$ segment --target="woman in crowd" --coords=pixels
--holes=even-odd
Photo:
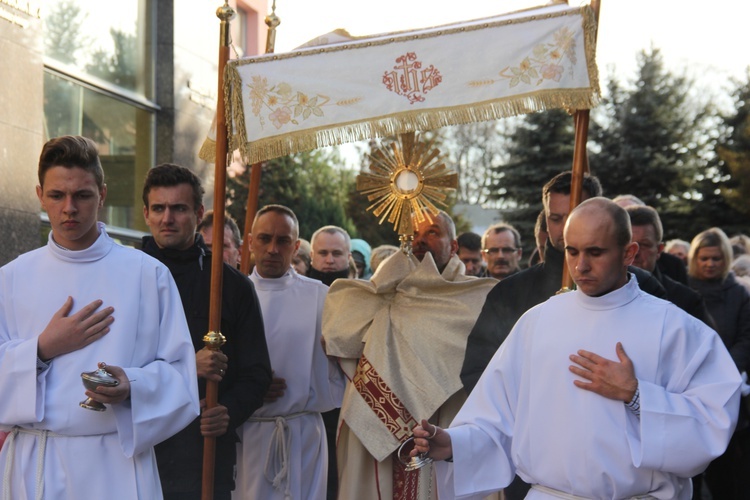
[[[730,270],[732,259],[732,247],[726,235],[720,228],[712,228],[698,234],[691,243],[688,268],[689,284],[703,296],[707,307],[716,324],[718,333],[731,355],[740,372],[748,372],[750,367],[750,295],[746,289],[736,281],[735,276]],[[725,453],[710,464],[705,474],[705,480],[714,499],[745,499],[750,489],[750,424],[746,410],[741,407],[739,421],[734,435]]]

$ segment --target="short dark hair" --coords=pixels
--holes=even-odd
[[[535,240],[539,234],[543,232],[545,233],[548,231],[545,211],[543,208],[538,215],[535,224],[534,230]]]
[[[149,170],[144,184],[142,197],[144,205],[148,209],[148,195],[151,189],[155,187],[170,187],[182,184],[187,184],[192,186],[194,207],[193,208],[196,213],[203,203],[204,190],[199,179],[193,172],[186,168],[175,164],[163,163]]]
[[[487,237],[492,234],[497,234],[506,231],[510,232],[513,236],[515,245],[517,249],[521,248],[521,237],[519,231],[515,227],[510,224],[501,222],[492,225],[486,230],[481,239],[482,244],[483,248],[485,246]]]
[[[39,158],[38,173],[39,183],[43,188],[44,178],[47,172],[51,167],[61,166],[67,168],[77,167],[93,174],[97,185],[100,191],[104,188],[104,175],[96,144],[93,140],[80,136],[62,136],[49,140],[43,147]]]
[[[465,248],[468,250],[473,252],[480,251],[482,242],[481,240],[481,236],[473,232],[465,232],[457,237],[458,248]]]
[[[660,243],[663,237],[663,227],[657,211],[652,207],[644,205],[632,205],[624,208],[630,217],[631,226],[650,226],[654,227],[657,243]]]
[[[297,238],[299,238],[299,222],[297,218],[295,213],[289,208],[285,206],[278,204],[270,204],[263,207],[257,211],[255,216],[253,220],[253,227],[261,215],[269,212],[273,212],[290,217],[294,223],[294,232]]]
[[[550,194],[555,193],[567,195],[571,195],[572,172],[566,171],[557,175],[545,184],[542,190],[544,208],[548,206]],[[588,198],[598,197],[602,196],[602,189],[601,184],[597,177],[585,173],[583,177],[582,186],[582,191],[588,194]]]
[[[232,239],[237,249],[241,248],[242,239],[240,231],[236,222],[232,216],[225,212],[224,225],[229,228],[232,235]],[[201,221],[196,228],[196,232],[201,232],[205,229],[212,228],[213,224],[214,214],[214,210],[209,210],[205,212]]]

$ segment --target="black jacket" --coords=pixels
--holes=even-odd
[[[662,252],[656,263],[656,270],[659,270],[662,274],[683,285],[687,286],[688,282],[687,269],[683,261],[679,258],[666,252]]]
[[[235,269],[224,263],[221,330],[227,341],[221,349],[228,358],[228,368],[218,387],[219,404],[227,407],[230,418],[228,432],[216,440],[215,489],[229,491],[234,488],[234,469],[236,458],[237,427],[244,423],[251,414],[263,404],[263,397],[270,385],[271,370],[260,306],[252,282]],[[199,234],[192,248],[182,251],[159,248],[152,237],[143,237],[143,250],[166,265],[170,270],[178,288],[196,352],[204,347],[203,336],[208,332],[211,271],[211,254]],[[155,447],[162,488],[165,493],[201,492],[203,449],[204,439],[200,432],[200,417],[179,433]],[[198,378],[200,399],[205,398],[206,380]]]
[[[717,331],[737,366],[740,372],[750,369],[750,294],[735,278],[731,272],[724,281],[705,281],[690,277],[689,286],[701,294],[711,315],[715,322]]]
[[[661,269],[657,266],[654,271],[653,275],[664,287],[666,291],[666,299],[674,304],[689,314],[702,321],[715,330],[717,326],[707,309],[705,302],[700,294],[694,290],[662,273]]]
[[[503,279],[490,291],[480,314],[468,338],[464,362],[461,373],[461,379],[467,394],[471,392],[495,353],[520,317],[528,310],[552,297],[561,287],[564,258],[564,254],[555,248],[548,242],[545,249],[545,260],[539,264]],[[628,270],[635,275],[641,289],[663,299],[666,293],[662,285],[648,272],[631,266]]]

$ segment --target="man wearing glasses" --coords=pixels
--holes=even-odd
[[[498,223],[489,227],[485,232],[482,238],[482,252],[485,263],[486,262],[488,275],[496,279],[501,280],[521,270],[519,264],[522,254],[521,241],[519,232],[512,226],[506,223]]]

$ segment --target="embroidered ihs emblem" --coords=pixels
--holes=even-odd
[[[382,80],[387,89],[397,94],[405,96],[412,103],[425,101],[424,95],[441,83],[442,77],[438,69],[431,65],[423,68],[423,63],[417,59],[417,54],[413,52],[409,52],[395,59],[396,64],[393,66],[392,70],[384,72]]]

